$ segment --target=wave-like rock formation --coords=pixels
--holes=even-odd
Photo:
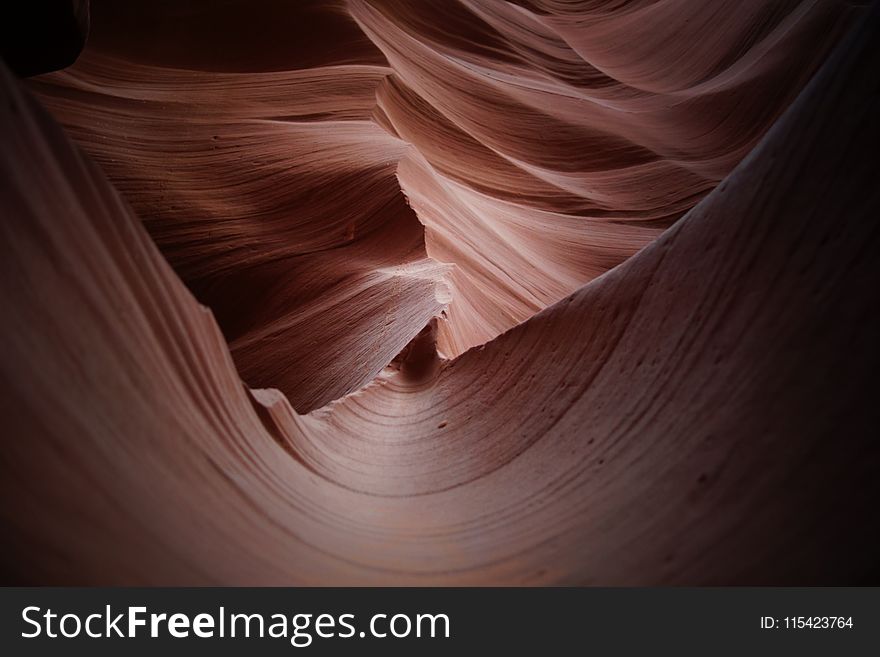
[[[877,579],[877,413],[870,387],[878,367],[877,259],[878,13],[846,2],[651,2],[417,3],[353,1],[344,5],[270,2],[93,4],[91,41],[74,67],[27,82],[35,98],[3,71],[1,272],[4,511],[6,579],[52,583],[451,584],[641,584],[846,583]]]
[[[527,8],[501,3],[352,3],[342,8],[270,2],[259,10],[249,1],[219,9],[208,1],[199,12],[171,1],[159,11],[153,2],[115,10],[102,25],[98,6],[91,45],[75,67],[34,84],[41,98],[129,200],[180,277],[217,316],[242,377],[249,385],[280,388],[305,413],[366,384],[435,316],[440,316],[437,347],[449,359],[492,339],[626,259],[651,241],[731,171],[795,96],[855,14],[841,3],[786,3],[759,1],[745,7],[693,2],[658,3],[612,11],[602,3],[570,13],[552,6]],[[269,32],[278,50],[242,37],[238,23],[252,24],[254,14],[294,30],[286,39]],[[307,57],[284,45],[316,30],[331,44]],[[231,53],[220,60],[207,58],[228,41]]]

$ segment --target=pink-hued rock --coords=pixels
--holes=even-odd
[[[879,365],[877,169],[878,13],[841,3],[706,3],[678,0],[610,10],[592,2],[571,14],[555,4],[351,2],[334,14],[362,62],[345,61],[330,47],[298,69],[287,50],[250,57],[243,41],[212,61],[204,51],[211,34],[196,31],[190,55],[179,45],[147,55],[136,39],[112,43],[95,9],[96,42],[73,68],[28,83],[32,96],[3,69],[0,127],[0,307],[4,574],[7,582],[138,584],[845,584],[876,580],[878,412],[871,386]]]

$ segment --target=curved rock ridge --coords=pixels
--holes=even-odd
[[[451,357],[492,338],[618,264],[650,242],[723,179],[749,151],[806,82],[858,10],[839,2],[696,2],[576,3],[497,3],[466,0],[430,5],[397,1],[353,0],[349,5],[353,17],[385,55],[393,72],[378,89],[379,122],[416,147],[424,159],[408,160],[399,172],[400,183],[425,226],[428,255],[454,265],[453,302],[440,328],[439,349]]]
[[[252,385],[281,387],[301,412],[311,410],[360,387],[374,377],[432,317],[440,313],[449,297],[443,278],[448,267],[430,260],[425,253],[423,228],[402,197],[394,172],[407,146],[370,121],[376,85],[388,71],[375,66],[347,65],[271,74],[209,73],[135,65],[107,56],[85,54],[75,71],[56,74],[52,84],[37,83],[47,107],[64,112],[70,131],[112,175],[120,191],[134,204],[163,253],[193,290],[217,314],[243,377]]]
[[[75,66],[31,83],[39,97],[128,199],[169,262],[200,301],[213,309],[242,376],[250,386],[282,389],[299,412],[309,412],[366,384],[434,317],[439,317],[437,347],[446,359],[486,342],[615,266],[649,243],[717,184],[755,144],[815,70],[859,10],[841,2],[637,3],[614,11],[600,3],[570,10],[552,3],[523,6],[489,2],[411,3],[407,2],[287,3],[272,0],[255,3],[145,3],[94,3],[93,39]]]
[[[0,371],[6,439],[1,463],[7,578],[25,582],[159,584],[614,584],[847,583],[876,580],[878,416],[870,385],[880,362],[876,343],[880,314],[867,295],[879,285],[876,165],[880,17],[875,11],[856,28],[754,150],[696,207],[640,252],[509,331],[451,361],[440,358],[433,345],[443,337],[443,318],[431,320],[370,385],[307,415],[297,413],[278,389],[249,390],[241,383],[228,345],[210,311],[196,302],[124,198],[146,203],[136,192],[119,191],[3,69],[0,269],[3,343]],[[475,200],[478,192],[436,170],[424,153],[411,151],[403,161],[420,173],[418,192],[436,184]],[[418,260],[400,265],[432,286],[413,300],[438,299],[434,264]],[[181,250],[181,263],[197,265],[195,244]],[[377,132],[374,153],[397,143]]]

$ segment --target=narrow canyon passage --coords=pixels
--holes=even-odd
[[[861,10],[841,2],[784,3],[753,0],[730,15],[701,3],[650,3],[616,14],[600,6],[568,14],[551,6],[526,8],[500,3],[227,3],[220,9],[213,3],[92,3],[92,31],[86,50],[73,67],[30,81],[30,86],[127,199],[179,276],[218,319],[243,380],[250,386],[280,388],[299,412],[309,412],[361,387],[375,377],[433,317],[440,317],[437,346],[447,359],[492,339],[612,268],[648,244],[723,179],[776,120]],[[708,26],[723,36],[690,44],[662,38]],[[639,43],[644,50],[621,50],[619,43]]]
[[[869,386],[878,365],[878,311],[864,296],[880,282],[874,152],[878,135],[878,12],[844,2],[634,3],[617,11],[593,2],[570,13],[555,4],[357,2],[342,5],[267,3],[253,35],[237,29],[252,3],[162,5],[170,18],[148,22],[154,2],[94,11],[90,44],[73,67],[21,82],[3,70],[2,290],[4,350],[0,362],[7,439],[1,462],[8,545],[23,581],[120,584],[816,584],[876,577],[877,414]],[[289,37],[276,49],[255,47],[283,24]],[[129,24],[149,25],[138,38],[114,39]]]

